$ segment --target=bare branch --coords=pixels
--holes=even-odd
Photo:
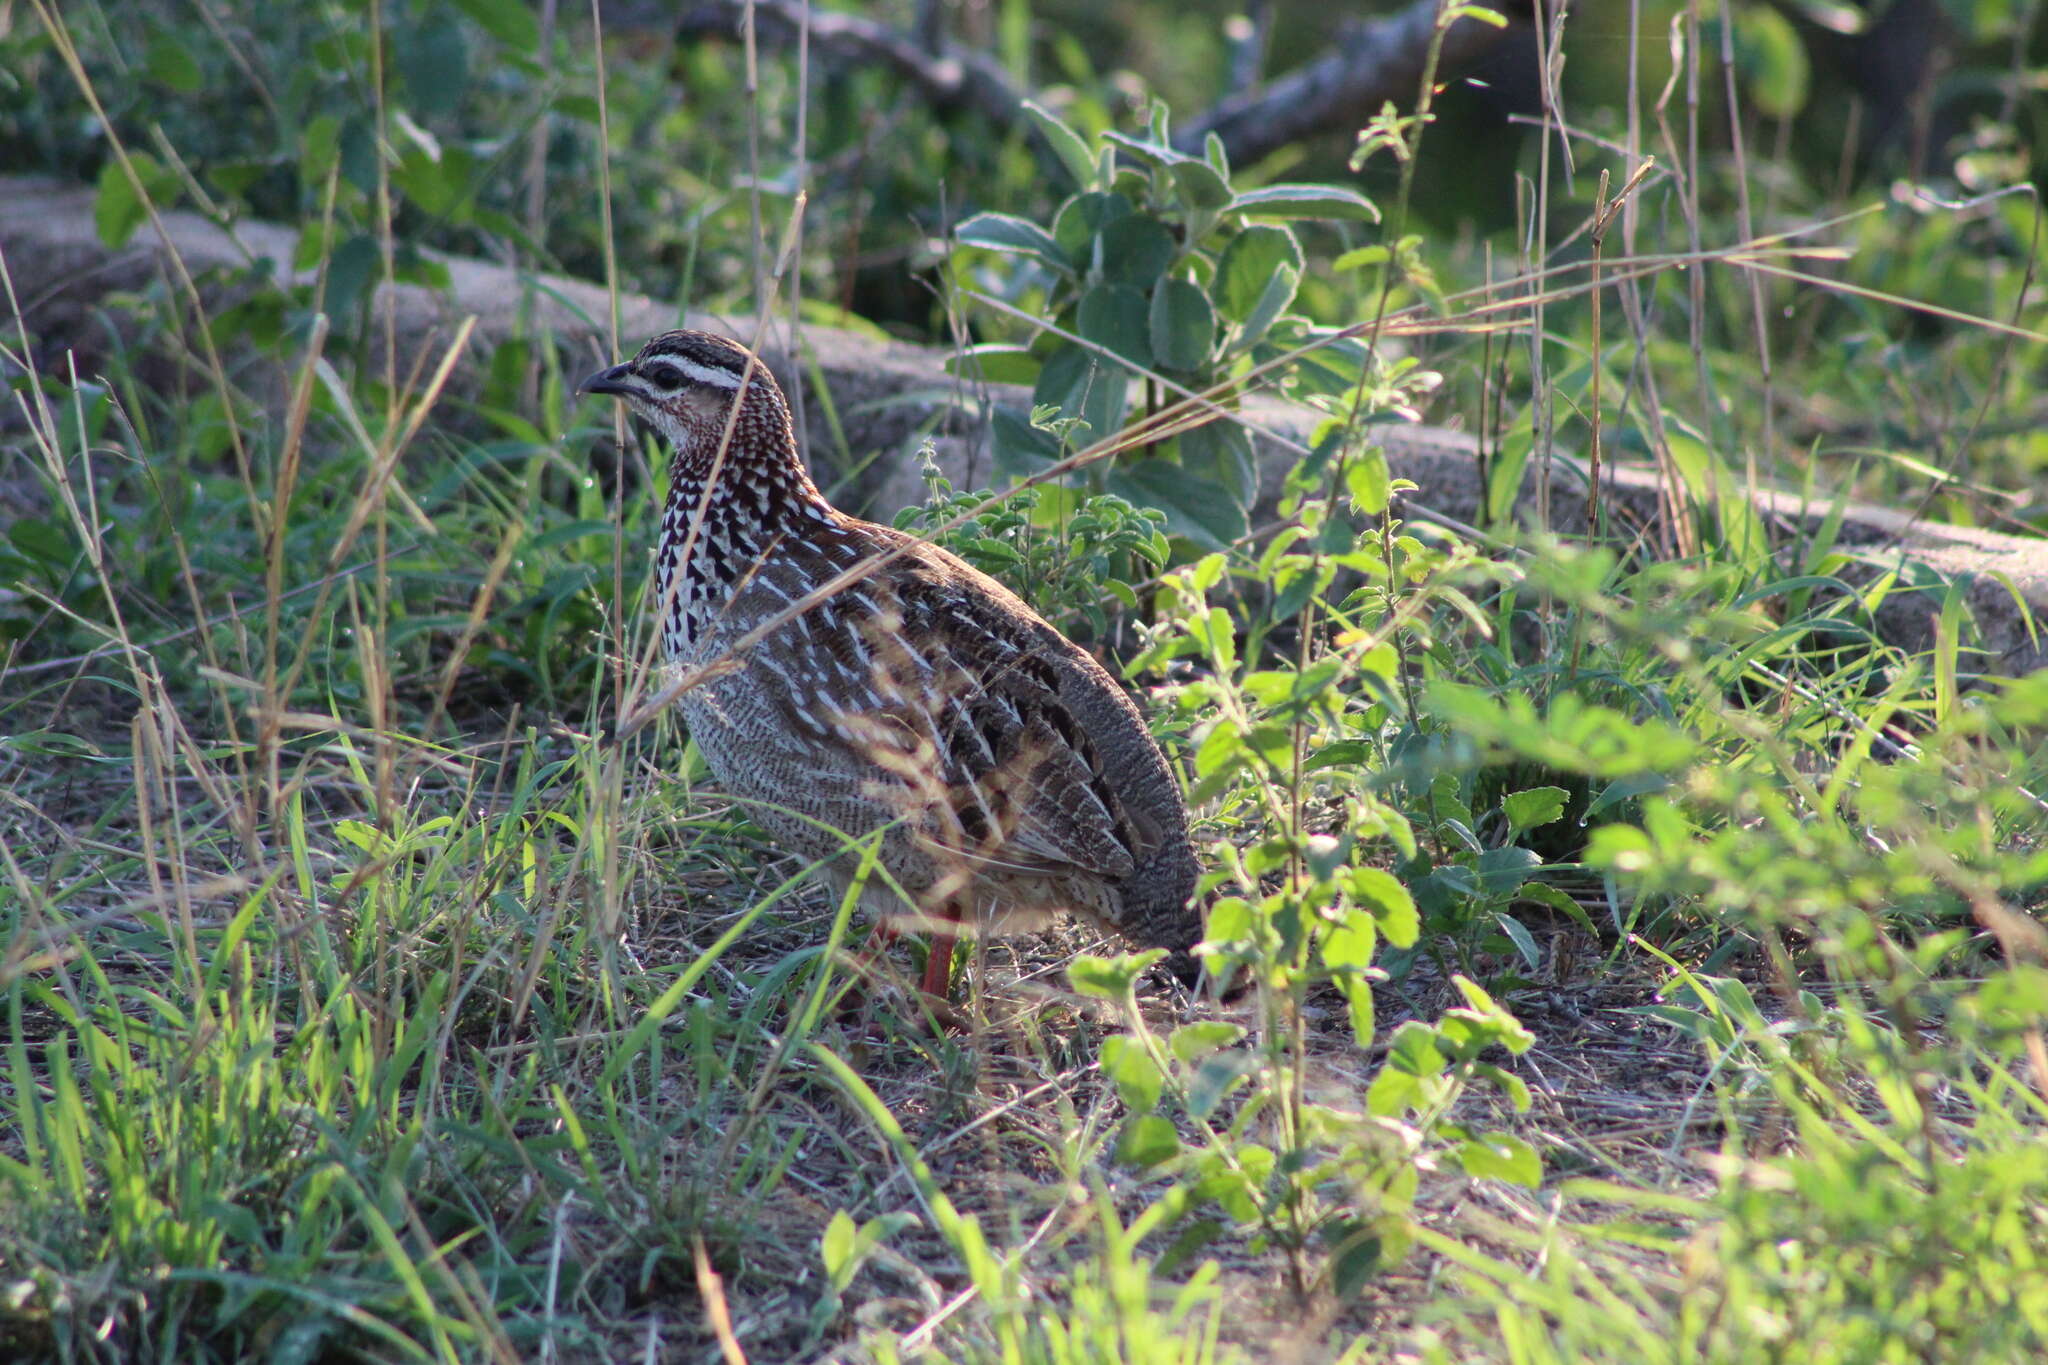
[[[1331,53],[1255,90],[1238,90],[1182,127],[1177,140],[1185,150],[1198,151],[1208,131],[1216,131],[1233,163],[1248,164],[1295,140],[1358,128],[1389,99],[1406,108],[1416,96],[1439,5],[1450,0],[1413,0],[1404,10],[1358,26]],[[812,8],[809,17],[813,49],[825,62],[884,66],[920,92],[935,109],[968,109],[1002,128],[1017,124],[1025,96],[994,58],[947,42],[926,23],[916,35],[857,15]],[[677,11],[657,0],[604,0],[606,23],[613,27],[669,27],[680,38],[736,34],[747,0],[700,0]],[[1478,20],[1457,21],[1446,34],[1440,70],[1448,76],[1490,51],[1506,31]],[[754,0],[757,30],[763,42],[793,42],[805,15],[801,0]],[[1240,43],[1233,83],[1246,77],[1245,65],[1263,45],[1264,33]],[[1515,9],[1514,0],[1485,0],[1502,11]],[[1251,5],[1258,25],[1266,5]]]
[[[919,90],[936,109],[966,108],[1005,128],[1018,120],[1024,93],[1016,88],[996,60],[947,42],[927,24],[922,38],[935,44],[929,51],[919,37],[857,15],[811,8],[809,18],[812,48],[827,63],[882,65]],[[671,7],[642,0],[612,0],[604,5],[608,23],[652,27],[670,23],[678,37],[736,34],[747,0],[699,0],[675,13]],[[757,31],[762,42],[794,42],[805,15],[799,0],[754,0]]]
[[[1233,164],[1252,163],[1287,144],[1324,133],[1358,128],[1389,99],[1404,108],[1414,103],[1441,0],[1416,0],[1392,16],[1359,25],[1333,52],[1257,89],[1227,98],[1179,129],[1176,140],[1184,151],[1199,152],[1208,132],[1218,133]],[[1449,76],[1491,50],[1509,30],[1468,18],[1455,21],[1444,37],[1439,74]],[[1500,0],[1492,0],[1494,8],[1507,8]]]

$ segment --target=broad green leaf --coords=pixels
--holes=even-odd
[[[1178,1134],[1170,1121],[1159,1114],[1138,1114],[1127,1122],[1119,1136],[1115,1154],[1117,1160],[1127,1165],[1142,1169],[1162,1164],[1178,1156],[1181,1150]]]
[[[1407,1220],[1389,1212],[1368,1221],[1341,1220],[1333,1223],[1324,1231],[1331,1248],[1330,1280],[1339,1301],[1349,1300],[1359,1294],[1374,1277],[1398,1264],[1405,1256],[1413,1241]]]
[[[1532,1189],[1540,1187],[1542,1175],[1541,1162],[1533,1148],[1523,1140],[1510,1134],[1494,1132],[1467,1139],[1459,1150],[1460,1162],[1467,1174],[1476,1178],[1505,1180]]]
[[[1120,463],[1106,481],[1106,488],[1138,505],[1156,508],[1166,514],[1168,532],[1185,538],[1204,549],[1221,550],[1249,532],[1244,509],[1222,488],[1202,485],[1188,478],[1182,467],[1162,458],[1139,456]]]
[[[1228,418],[1217,419],[1183,433],[1176,442],[1183,467],[1194,477],[1214,480],[1240,507],[1250,508],[1258,492],[1258,470],[1250,436],[1244,428]]]
[[[1420,931],[1419,917],[1413,896],[1407,887],[1390,872],[1377,868],[1359,867],[1351,869],[1347,875],[1347,888],[1354,901],[1370,910],[1387,940],[1398,949],[1413,946]]]
[[[1514,833],[1553,823],[1562,817],[1569,800],[1569,793],[1564,787],[1542,786],[1512,793],[1502,800],[1502,811]]]
[[[1131,201],[1122,194],[1089,192],[1071,196],[1061,207],[1054,220],[1053,236],[1075,268],[1085,272],[1093,262],[1095,237],[1105,225],[1133,213]]]
[[[1171,147],[1149,139],[1143,139],[1119,132],[1111,131],[1103,134],[1104,140],[1150,166],[1161,168],[1170,168],[1176,163],[1190,159]]]
[[[149,79],[178,93],[189,94],[199,91],[203,83],[202,72],[190,49],[171,31],[161,31],[153,36],[146,47],[143,66]]]
[[[93,211],[96,231],[103,244],[111,249],[123,246],[148,216],[147,203],[153,203],[161,210],[169,207],[176,201],[178,186],[176,176],[146,152],[132,152],[128,158],[142,191],[140,196],[118,158],[110,158],[103,166],[98,177]]]
[[[969,347],[946,358],[945,367],[948,373],[972,379],[980,379],[992,383],[1034,384],[1042,368],[1042,360],[1025,347],[998,343],[988,343]]]
[[[1024,414],[1009,406],[997,406],[991,420],[992,450],[997,473],[1013,481],[1036,474],[1059,457],[1059,446],[1052,434],[1033,426]]]
[[[1085,954],[1079,956],[1068,968],[1068,980],[1078,994],[1094,998],[1116,1000],[1123,999],[1131,992],[1138,977],[1149,967],[1166,956],[1164,949],[1152,949],[1144,952],[1108,958]]]
[[[1191,281],[1168,277],[1160,280],[1153,290],[1150,313],[1151,348],[1156,364],[1163,369],[1194,370],[1207,360],[1214,341],[1217,319],[1206,293]]]
[[[455,0],[455,5],[495,39],[522,54],[534,53],[539,47],[540,27],[532,8],[520,0]]]
[[[1172,263],[1177,247],[1173,234],[1165,224],[1149,215],[1134,213],[1108,223],[1099,234],[1102,276],[1106,281],[1124,284],[1148,291]]]
[[[1066,417],[1081,417],[1089,426],[1073,438],[1077,448],[1114,433],[1122,424],[1127,402],[1128,371],[1113,361],[1104,361],[1085,348],[1069,343],[1058,348],[1047,360],[1034,387],[1034,403],[1058,406]]]
[[[1210,1020],[1194,1022],[1177,1027],[1169,1037],[1169,1052],[1182,1063],[1192,1063],[1220,1049],[1234,1044],[1244,1036],[1245,1030],[1243,1026],[1225,1021]]]
[[[1227,181],[1231,173],[1226,148],[1219,134],[1212,130],[1204,138],[1204,158],[1220,177]]]
[[[1511,942],[1527,967],[1533,973],[1539,971],[1541,966],[1541,954],[1530,931],[1510,914],[1496,911],[1493,915],[1497,925]]]
[[[1377,443],[1368,443],[1352,457],[1345,470],[1346,485],[1356,509],[1362,516],[1377,517],[1384,513],[1390,504],[1392,480],[1384,450]]]
[[[1530,870],[1543,864],[1541,857],[1531,850],[1517,846],[1487,849],[1478,855],[1477,870],[1482,886],[1488,895],[1497,895],[1510,892],[1525,880]]]
[[[856,1225],[845,1209],[835,1211],[820,1239],[821,1260],[828,1277],[837,1287],[844,1289],[850,1282],[854,1268],[852,1264],[856,1237]]]
[[[1753,4],[1739,7],[1734,28],[1736,65],[1743,77],[1749,104],[1768,118],[1789,119],[1800,113],[1807,101],[1810,85],[1810,69],[1805,45],[1787,18],[1769,5]]]
[[[405,84],[408,105],[414,113],[424,116],[450,114],[459,108],[469,82],[469,52],[461,24],[446,12],[431,12],[395,45],[396,64]]]
[[[1243,350],[1258,342],[1280,317],[1295,295],[1298,282],[1298,274],[1293,268],[1283,265],[1275,269],[1255,304],[1243,321],[1233,345],[1233,350]]]
[[[998,251],[1033,256],[1060,271],[1067,270],[1067,263],[1054,238],[1037,225],[1017,216],[994,213],[981,213],[961,223],[956,231],[957,238],[962,244]]]
[[[1227,1096],[1260,1067],[1261,1061],[1255,1053],[1245,1050],[1231,1050],[1210,1055],[1197,1064],[1187,1088],[1187,1107],[1190,1114],[1197,1119],[1206,1119]]]
[[[1371,1048],[1376,1035],[1376,1009],[1371,979],[1363,974],[1343,978],[1337,983],[1346,1000],[1356,1045],[1361,1048]]]
[[[1083,137],[1035,101],[1025,100],[1022,107],[1078,187],[1086,189],[1093,183],[1097,166],[1096,159]]]
[[[1515,898],[1521,901],[1532,901],[1553,909],[1571,919],[1591,934],[1597,934],[1597,929],[1584,907],[1559,888],[1543,882],[1531,881],[1516,889]]]
[[[1219,258],[1213,287],[1217,308],[1232,321],[1244,322],[1258,307],[1279,267],[1289,267],[1298,279],[1304,265],[1303,252],[1293,232],[1284,226],[1253,224],[1232,238]]]
[[[1343,922],[1330,928],[1321,939],[1321,954],[1324,965],[1335,972],[1362,972],[1370,968],[1377,941],[1374,918],[1364,909],[1352,909]]]
[[[1245,192],[1234,197],[1225,211],[1250,215],[1293,219],[1314,218],[1378,221],[1379,213],[1371,201],[1355,192],[1332,186],[1308,184],[1279,184]]]
[[[1125,284],[1106,283],[1090,289],[1080,299],[1076,330],[1080,336],[1141,368],[1151,368],[1153,361],[1149,310],[1145,296],[1137,289]]]
[[[1156,1063],[1135,1036],[1121,1033],[1104,1040],[1100,1052],[1100,1064],[1103,1075],[1113,1083],[1126,1106],[1136,1113],[1147,1113],[1155,1108],[1164,1087],[1164,1077]]]
[[[1232,202],[1232,192],[1226,180],[1207,162],[1189,159],[1173,163],[1171,170],[1176,186],[1184,200],[1198,210],[1219,211]]]

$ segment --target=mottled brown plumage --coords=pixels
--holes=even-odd
[[[799,463],[784,397],[763,364],[737,343],[706,333],[675,330],[652,339],[633,360],[589,377],[582,391],[617,395],[672,444],[671,488],[656,558],[664,641],[671,663],[690,667],[728,656],[742,637],[851,568],[875,565],[740,653],[738,668],[684,692],[677,705],[713,772],[786,850],[828,863],[828,877],[842,892],[855,870],[845,842],[882,830],[879,863],[927,915],[992,923],[1061,909],[1075,911],[1141,945],[1168,947],[1175,970],[1190,978],[1202,919],[1190,902],[1197,874],[1180,787],[1127,695],[1102,668],[1007,589],[944,550],[830,507]],[[926,988],[943,992],[949,941],[935,943]],[[863,894],[872,910],[906,908],[877,878]]]

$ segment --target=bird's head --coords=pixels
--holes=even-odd
[[[764,431],[770,438],[787,428],[787,413],[778,387],[765,364],[739,343],[703,331],[675,330],[655,336],[631,360],[593,373],[578,386],[578,393],[613,395],[625,401],[631,411],[668,439],[680,459],[707,458],[724,439],[735,402],[743,407],[734,431],[734,440],[756,440]]]

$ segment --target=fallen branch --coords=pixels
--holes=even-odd
[[[1358,128],[1389,99],[1404,108],[1416,98],[1441,0],[1415,0],[1394,15],[1357,26],[1331,53],[1263,86],[1232,94],[1184,126],[1176,140],[1184,150],[1199,151],[1207,133],[1216,132],[1233,162],[1247,165],[1294,141]],[[917,90],[936,110],[966,109],[1005,129],[1019,122],[1021,101],[1030,93],[1017,87],[994,58],[941,41],[933,43],[862,16],[813,8],[808,11],[811,51],[825,63],[885,67]],[[602,7],[607,25],[625,28],[667,27],[679,37],[738,36],[749,0],[701,0],[680,12],[648,0],[609,0]],[[1504,29],[1477,20],[1461,19],[1446,32],[1439,70],[1448,77],[1488,53],[1519,20]],[[793,44],[807,17],[800,0],[753,0],[757,37],[762,43]]]
[[[1388,101],[1405,108],[1413,103],[1418,92],[1438,11],[1443,0],[1415,0],[1396,14],[1357,26],[1331,53],[1258,88],[1227,98],[1180,129],[1175,139],[1183,151],[1199,152],[1208,133],[1216,133],[1234,164],[1252,163],[1292,142],[1335,131],[1355,131]],[[1450,76],[1491,51],[1513,27],[1504,28],[1475,19],[1461,17],[1446,31],[1438,69],[1440,79]]]

